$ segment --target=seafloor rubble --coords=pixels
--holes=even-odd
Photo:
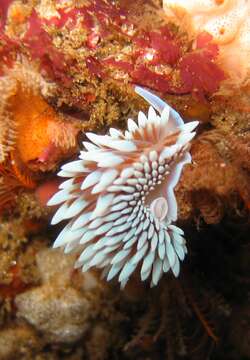
[[[161,1],[105,1],[3,0],[0,5],[0,243],[0,359],[66,359],[70,360],[87,359],[201,359],[240,360],[250,358],[249,256],[250,158],[250,114],[249,69],[236,81],[223,47],[223,63],[220,43],[208,32],[189,31],[177,21],[166,13],[167,0],[162,7]],[[73,268],[75,255],[66,255],[50,248],[61,226],[51,227],[50,220],[55,209],[46,207],[47,200],[57,191],[59,183],[56,173],[62,163],[76,158],[88,130],[103,134],[111,126],[124,130],[128,117],[135,118],[139,110],[147,110],[147,104],[134,93],[134,83],[149,88],[180,112],[185,121],[199,120],[198,134],[192,142],[191,151],[193,162],[186,166],[176,190],[178,206],[178,224],[184,229],[188,247],[188,254],[177,280],[170,274],[164,276],[157,288],[150,289],[149,284],[140,282],[136,274],[122,292],[115,280],[107,284],[94,269],[84,274]],[[228,7],[223,14],[223,6],[231,1],[217,1],[212,11],[228,16]],[[247,23],[240,39],[249,39]]]

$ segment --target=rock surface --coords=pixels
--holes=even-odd
[[[57,251],[50,249],[46,249],[39,252],[36,257],[38,268],[41,275],[42,285],[18,295],[14,301],[17,307],[17,317],[24,319],[43,335],[44,339],[50,343],[65,343],[70,344],[75,342],[81,338],[89,328],[89,322],[92,313],[90,301],[86,297],[84,293],[73,287],[71,279],[73,268],[74,257],[65,255],[61,251]]]
[[[22,325],[11,328],[7,328],[0,331],[0,359],[3,360],[25,359],[29,354],[31,354],[34,349],[39,349],[39,341],[30,327]]]
[[[90,307],[89,303],[77,290],[70,288],[62,289],[47,285],[26,292],[17,296],[16,303],[18,310],[18,316],[25,319],[29,323],[35,327],[38,331],[42,333],[47,341],[58,343],[72,343],[80,339],[83,334],[89,329],[89,322],[88,324]]]

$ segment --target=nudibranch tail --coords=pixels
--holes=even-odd
[[[103,274],[108,281],[117,276],[122,288],[125,286],[130,277],[140,265],[140,274],[142,282],[151,276],[151,286],[157,285],[163,274],[171,270],[175,276],[179,276],[180,262],[184,259],[187,249],[183,231],[171,223],[177,220],[177,205],[174,189],[179,180],[184,165],[190,162],[189,143],[195,135],[194,129],[199,124],[195,121],[185,124],[178,113],[155,95],[139,87],[135,87],[135,91],[151,104],[147,116],[141,111],[138,115],[138,122],[128,118],[128,129],[124,132],[111,128],[108,135],[86,134],[89,141],[83,143],[85,150],[80,152],[79,159],[62,166],[59,176],[69,178],[60,185],[60,190],[50,200],[48,205],[60,205],[52,220],[52,225],[68,218],[68,223],[56,239],[53,247],[64,247],[66,253],[76,250],[80,252],[76,265],[86,271],[92,267],[103,269]]]

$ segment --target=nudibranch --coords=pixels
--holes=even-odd
[[[128,129],[124,133],[111,127],[108,135],[85,134],[91,142],[83,142],[85,150],[80,153],[78,160],[63,165],[58,176],[69,178],[59,186],[60,190],[49,200],[48,206],[61,205],[52,218],[52,224],[56,224],[63,220],[69,219],[68,223],[61,232],[54,243],[54,248],[63,247],[66,253],[76,250],[82,252],[74,265],[86,271],[92,267],[103,269],[103,274],[108,281],[117,276],[122,288],[123,288],[140,263],[140,275],[142,282],[151,276],[151,286],[157,285],[162,275],[170,270],[178,277],[180,269],[180,261],[184,259],[187,249],[183,231],[172,223],[177,220],[177,205],[174,189],[180,177],[183,166],[192,160],[189,151],[190,141],[196,134],[192,131],[198,126],[198,120],[185,124],[177,112],[155,95],[145,89],[136,86],[134,90],[150,104],[147,117],[142,111],[138,115],[138,123],[128,118]]]

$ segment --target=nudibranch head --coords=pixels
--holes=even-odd
[[[76,250],[82,252],[75,265],[85,271],[92,267],[103,268],[103,274],[109,281],[117,275],[122,288],[141,263],[140,272],[142,282],[151,276],[151,286],[157,285],[162,275],[171,269],[175,276],[179,276],[180,260],[184,259],[187,249],[182,230],[172,224],[177,218],[177,206],[174,189],[180,177],[183,165],[190,162],[189,143],[195,134],[194,130],[199,123],[195,121],[185,124],[178,113],[155,95],[139,87],[135,87],[135,91],[151,104],[147,116],[140,111],[138,115],[138,124],[131,119],[128,120],[128,129],[124,132],[111,128],[108,135],[86,134],[90,142],[84,142],[85,151],[80,151],[79,160],[63,165],[58,175],[62,177],[71,178],[60,184],[60,190],[49,201],[49,205],[61,205],[52,219],[52,225],[69,218],[68,223],[56,239],[54,247],[65,247],[66,253]]]

